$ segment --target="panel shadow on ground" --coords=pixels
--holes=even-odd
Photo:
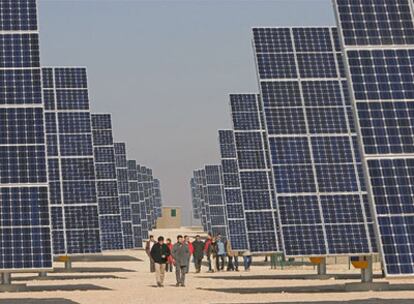
[[[61,298],[40,299],[33,299],[26,298],[22,299],[0,299],[0,304],[81,304],[67,299]]]

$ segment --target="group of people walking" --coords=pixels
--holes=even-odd
[[[192,243],[188,236],[177,235],[177,241],[174,245],[170,239],[164,240],[164,237],[159,236],[156,243],[154,236],[150,236],[145,248],[146,252],[150,259],[150,271],[155,272],[157,287],[164,287],[165,272],[173,272],[173,266],[175,266],[176,278],[176,287],[185,287],[185,277],[189,270],[191,257],[193,257],[193,261],[196,273],[200,273],[204,257],[206,257],[208,266],[208,272],[214,272],[223,271],[226,265],[226,257],[227,259],[227,271],[239,271],[239,256],[243,256],[245,270],[249,271],[251,263],[251,256],[249,252],[242,253],[237,251],[232,250],[230,241],[226,240],[219,235],[215,236],[209,234],[207,239],[203,242],[198,234]]]

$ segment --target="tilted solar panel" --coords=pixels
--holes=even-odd
[[[115,162],[118,187],[118,195],[120,207],[122,229],[123,239],[123,247],[126,249],[134,248],[134,240],[132,224],[132,215],[130,199],[128,179],[128,171],[127,158],[126,143],[120,143],[114,142]]]
[[[62,254],[75,254],[96,253],[101,251],[101,246],[98,213],[98,207],[92,133],[88,94],[87,73],[85,68],[77,67],[44,67],[43,72],[43,89],[44,93],[49,176],[53,245],[53,251],[55,255]]]
[[[161,184],[160,180],[157,178],[155,178],[154,181],[154,193],[155,201],[156,217],[157,219],[162,216],[162,199]]]
[[[128,172],[128,181],[130,198],[132,225],[134,241],[134,247],[139,248],[143,248],[143,234],[141,222],[141,207],[139,185],[138,178],[137,165],[135,160],[127,160]]]
[[[324,27],[295,28],[253,28],[253,35],[259,81],[268,137],[279,219],[284,251],[287,256],[366,255],[372,254],[375,250],[375,241],[372,235],[373,228],[358,149],[350,102],[347,96],[346,81],[343,69],[342,56],[338,47],[336,29]]]
[[[44,110],[42,97],[41,74],[39,55],[39,34],[37,24],[37,5],[35,0],[2,0],[0,4],[0,130],[0,155],[1,159],[0,178],[0,200],[1,204],[0,225],[0,270],[11,271],[15,270],[48,269],[52,268],[52,256],[50,210],[48,198],[48,186]]]
[[[230,104],[234,133],[234,138],[237,157],[238,169],[240,173],[241,195],[247,232],[249,248],[251,252],[257,253],[264,252],[276,252],[281,251],[278,234],[277,209],[274,202],[274,194],[272,190],[272,180],[267,148],[267,138],[260,106],[259,96],[255,94],[232,94],[230,97]]]
[[[205,165],[206,195],[206,203],[207,218],[209,223],[210,221],[211,228],[210,232],[214,235],[220,234],[224,237],[227,237],[227,219],[225,207],[225,202],[223,184],[222,169],[220,165]]]
[[[94,151],[96,181],[97,183],[98,209],[100,224],[101,245],[103,250],[116,250],[123,249],[123,239],[121,219],[121,214],[118,189],[117,173],[115,163],[115,155],[112,128],[111,114],[91,114]]]
[[[376,230],[386,275],[414,275],[414,190],[413,186],[414,170],[414,37],[413,4],[412,0],[378,0],[374,1],[356,0],[333,0],[340,36],[340,44],[343,48],[350,93],[359,139],[371,203],[376,224]]]
[[[207,232],[211,231],[208,226],[206,207],[205,196],[204,177],[205,176],[204,169],[199,169],[194,171],[194,176],[196,184],[196,186],[199,198],[199,214],[202,226],[204,231]]]
[[[243,206],[242,195],[236,149],[233,130],[219,130],[219,141],[223,176],[223,180],[225,203],[227,218],[227,223],[228,239],[230,240],[232,249],[237,250],[248,250],[249,248],[247,236],[247,232]]]
[[[191,194],[192,200],[192,215],[194,219],[200,219],[200,214],[199,210],[200,202],[200,194],[197,188],[197,184],[195,176],[190,179]]]
[[[150,229],[147,214],[148,197],[148,193],[146,187],[146,168],[142,166],[138,165],[137,166],[137,176],[139,193],[140,213],[140,218],[142,230],[142,235],[143,239],[148,239],[149,237],[149,233],[148,233]]]

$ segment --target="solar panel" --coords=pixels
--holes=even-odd
[[[96,253],[101,251],[101,247],[98,214],[98,208],[91,123],[88,94],[87,73],[86,68],[76,67],[46,67],[42,69],[43,75],[43,84],[48,156],[48,163],[53,244],[53,251],[55,255],[62,254],[75,254]]]
[[[149,224],[149,230],[152,230],[155,226],[155,211],[153,185],[153,180],[152,169],[148,168],[146,168],[145,177],[145,185],[147,193],[147,197],[146,201],[147,205],[147,220]]]
[[[142,235],[143,239],[148,239],[149,235],[148,231],[150,230],[148,221],[147,212],[148,199],[147,198],[146,183],[145,178],[146,168],[139,165],[137,165],[137,173],[138,181],[139,193],[140,211],[140,215],[142,230]]]
[[[413,182],[414,174],[414,124],[412,118],[414,114],[414,35],[413,4],[412,0],[380,0],[374,1],[352,0],[338,0],[333,2],[340,31],[340,43],[343,47],[346,71],[348,76],[350,95],[357,124],[358,137],[362,147],[362,156],[371,203],[376,224],[376,229],[386,275],[414,275],[414,204],[413,200],[414,194]]]
[[[132,215],[130,199],[128,179],[128,169],[127,160],[126,143],[119,143],[115,142],[114,145],[115,161],[117,180],[118,196],[120,209],[122,230],[123,240],[123,247],[126,249],[134,248],[134,240],[132,224]]]
[[[334,28],[317,27],[307,28],[257,28],[253,30],[258,73],[268,138],[283,247],[287,256],[365,255],[370,255],[375,249],[375,242],[369,233],[372,227],[366,190],[362,175],[362,169],[351,112],[350,103],[347,97],[346,80],[343,71],[342,57],[337,47],[337,34]]]
[[[133,242],[135,248],[143,248],[143,233],[141,219],[141,207],[139,185],[138,178],[137,165],[135,160],[127,160],[128,174],[128,183],[130,199],[131,211],[132,223],[133,235],[134,239]]]
[[[91,114],[94,152],[96,181],[97,185],[98,209],[100,225],[101,245],[103,250],[114,250],[123,249],[123,240],[120,205],[118,193],[118,189],[117,174],[115,164],[115,156],[112,129],[111,114]]]
[[[37,21],[37,10],[36,1],[20,0],[6,1],[2,0],[0,4],[0,45],[0,96],[0,150],[1,163],[0,174],[1,226],[0,235],[0,270],[13,270],[48,269],[52,267],[52,254],[50,232],[47,167],[46,160],[45,127],[42,94]]]
[[[155,178],[153,187],[154,187],[155,206],[156,212],[156,217],[157,219],[162,216],[162,199],[161,184],[159,179],[157,178]]]
[[[197,188],[197,186],[196,177],[192,177],[190,180],[191,193],[192,203],[192,215],[194,219],[200,219],[199,204],[200,206],[200,194]]]
[[[194,177],[196,185],[199,201],[198,211],[202,226],[204,231],[206,232],[211,231],[208,226],[205,199],[205,194],[203,180],[203,178],[204,174],[205,176],[204,169],[198,169],[193,172]]]
[[[211,234],[216,235],[220,234],[224,237],[227,237],[227,220],[225,207],[225,203],[222,174],[222,169],[220,165],[205,165],[206,195],[206,205],[207,219],[211,224]]]
[[[219,139],[223,177],[224,194],[227,218],[227,223],[228,239],[230,240],[232,249],[237,250],[249,250],[246,225],[243,205],[238,164],[237,161],[237,155],[233,130],[219,130]]]
[[[237,162],[240,176],[241,198],[246,225],[249,248],[251,252],[276,252],[281,251],[278,239],[277,210],[274,200],[274,194],[272,190],[271,169],[269,163],[268,154],[266,148],[267,140],[265,128],[263,124],[259,98],[256,94],[232,94],[230,97],[230,103],[232,119],[234,130],[234,142],[236,150]]]

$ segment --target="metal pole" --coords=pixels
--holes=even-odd
[[[5,272],[1,274],[2,284],[3,285],[11,285],[11,273]]]
[[[317,268],[318,274],[319,275],[325,275],[327,274],[326,259],[327,258],[322,258],[321,262],[319,263]]]
[[[361,282],[364,283],[372,283],[373,281],[373,267],[372,256],[368,256],[367,255],[366,260],[368,263],[368,267],[363,269],[361,269]]]
[[[65,270],[71,270],[72,268],[72,261],[69,259],[65,261]]]

